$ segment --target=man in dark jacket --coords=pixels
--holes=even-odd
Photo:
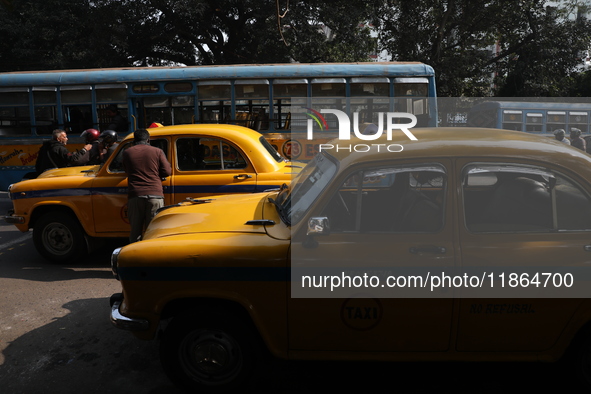
[[[570,131],[571,145],[581,150],[586,151],[586,142],[581,136],[582,133],[580,129],[576,128],[571,128]]]
[[[149,144],[149,132],[144,129],[139,129],[134,132],[134,145],[123,151],[123,166],[128,176],[128,216],[131,228],[130,235],[130,243],[138,241],[157,210],[164,205],[164,197],[162,179],[171,175],[171,166],[162,150]]]
[[[70,152],[66,147],[68,139],[67,134],[64,130],[58,129],[53,131],[52,140],[44,142],[39,152],[36,163],[36,169],[37,175],[50,168],[59,168],[66,167],[70,165],[74,165],[91,149],[92,145],[86,144],[80,151],[74,152]]]

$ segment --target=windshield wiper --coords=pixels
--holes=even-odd
[[[286,217],[284,210],[281,204],[280,204],[274,199],[270,197],[269,196],[268,201],[273,204],[274,204],[280,217],[283,222],[289,225],[289,222]]]
[[[185,202],[189,202],[193,204],[199,204],[208,203],[215,200],[216,199],[197,199],[189,197],[188,197],[183,201]],[[179,205],[181,205],[181,203],[176,204]]]

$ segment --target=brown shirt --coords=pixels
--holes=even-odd
[[[123,153],[123,165],[128,175],[128,198],[147,195],[154,196],[163,196],[162,178],[166,177],[171,175],[171,166],[161,149],[147,144],[138,144],[126,149]]]

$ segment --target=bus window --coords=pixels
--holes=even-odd
[[[96,94],[96,100],[97,104],[109,104],[113,103],[115,104],[122,105],[127,102],[127,84],[100,84],[95,86]]]
[[[423,118],[423,115],[428,115],[429,108],[427,100],[428,94],[428,78],[394,78],[394,92],[395,112],[405,112],[414,114],[415,116]]]
[[[522,131],[522,111],[516,110],[503,110],[503,121],[502,128],[509,130]]]
[[[390,84],[389,78],[352,78],[350,84],[351,97],[350,102],[350,108],[352,113],[359,112],[359,124],[366,123],[373,123],[377,125],[379,121],[378,118],[379,113],[384,113],[389,112],[390,104],[389,96]]]
[[[236,114],[234,123],[240,125],[259,131],[266,131],[269,127],[269,81],[265,79],[259,80],[237,80],[234,85],[235,93],[235,100]]]
[[[59,128],[63,128],[64,126],[58,122],[56,101],[57,103],[56,94],[57,89],[54,87],[47,88],[43,87],[44,88],[33,87],[33,93],[36,133],[39,135],[46,135],[51,134],[54,129]]]
[[[80,134],[87,129],[92,128],[93,124],[92,121],[91,106],[90,105],[86,106],[63,106],[62,109],[64,129],[68,132],[76,135]]]
[[[539,133],[543,131],[543,114],[541,113],[527,113],[526,116],[526,131],[529,132],[535,132]]]
[[[552,133],[558,129],[562,129],[566,130],[566,112],[562,111],[547,111],[547,121],[546,132]]]
[[[63,122],[65,131],[78,135],[85,130],[93,127],[92,114],[92,105],[91,86],[69,86],[67,87],[62,87],[60,92],[61,96]]]
[[[154,83],[146,83],[142,84],[135,84],[132,89],[134,93],[157,93],[159,90],[159,85]]]
[[[276,130],[289,130],[291,127],[291,114],[290,109],[293,97],[304,98],[308,96],[308,79],[275,79],[273,82],[273,112],[274,116],[271,120],[274,124]]]
[[[195,101],[193,96],[175,96],[171,98],[173,121],[174,122],[170,124],[190,124],[194,123],[194,105]]]
[[[188,82],[180,82],[178,83],[166,83],[164,86],[164,90],[169,93],[190,92],[194,89],[192,83]]]
[[[24,88],[14,92],[12,89],[0,90],[0,135],[14,136],[19,135],[31,135],[31,125],[28,107],[28,88]]]
[[[115,105],[122,116],[126,119],[128,119],[127,101],[127,84],[123,83],[119,84],[99,84],[95,85],[95,89],[97,108],[97,112],[98,130],[106,130],[111,123],[112,118],[108,113],[107,108],[111,105]]]
[[[163,97],[155,96],[157,97],[148,97],[142,98],[144,113],[145,124],[149,125],[155,122],[165,125],[169,125],[193,123],[194,107],[194,97],[190,96],[185,96]]]
[[[569,133],[571,128],[576,128],[580,129],[582,133],[588,133],[589,129],[587,124],[588,122],[588,114],[585,112],[569,112]]]
[[[200,81],[198,85],[199,111],[199,123],[225,123],[230,120],[231,102],[231,81]]]
[[[367,96],[376,97],[388,97],[391,95],[389,93],[390,89],[389,78],[351,78],[350,88],[352,97],[363,97]]]
[[[127,120],[128,116],[127,103],[112,103],[107,105],[101,104],[97,106],[98,117],[99,125],[99,130],[106,130],[113,127],[113,113],[119,112],[122,117]],[[120,129],[115,131],[119,132],[124,131]]]
[[[316,78],[311,80],[312,88],[312,108],[317,111],[321,112],[321,109],[335,109],[345,111],[346,107],[346,82],[344,78]],[[329,129],[338,129],[338,122],[336,116],[328,116],[326,119]],[[315,123],[314,128],[318,127]]]

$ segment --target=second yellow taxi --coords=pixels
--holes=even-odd
[[[133,135],[128,135],[103,166],[71,167],[46,171],[36,179],[22,181],[10,186],[9,193],[14,208],[4,219],[24,232],[32,228],[35,247],[47,259],[58,262],[70,261],[86,253],[94,238],[127,237],[129,232],[129,222],[127,216],[127,176],[122,167],[122,153],[133,142]],[[216,194],[252,193],[280,187],[284,183],[290,181],[292,173],[299,171],[303,166],[289,162],[277,152],[261,134],[245,127],[221,124],[205,125],[179,125],[150,129],[150,144],[161,148],[172,165],[172,175],[163,180],[165,206],[185,200]]]

